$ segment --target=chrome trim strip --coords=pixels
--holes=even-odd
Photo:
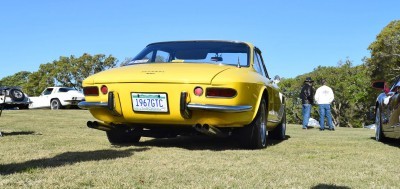
[[[80,102],[84,100],[82,100],[64,100],[64,102]]]
[[[189,110],[204,110],[209,111],[228,112],[244,112],[252,110],[252,106],[247,105],[239,106],[233,106],[219,105],[201,104],[190,104],[190,102],[187,106]]]
[[[78,103],[78,107],[82,109],[100,108],[106,108],[108,107],[108,103],[106,102],[89,102],[83,101]]]

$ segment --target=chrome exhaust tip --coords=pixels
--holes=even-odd
[[[229,135],[227,134],[222,132],[222,131],[215,127],[208,124],[204,124],[202,125],[198,123],[193,126],[198,132],[211,136],[223,137],[227,137]]]
[[[104,131],[109,131],[113,129],[113,126],[105,123],[101,123],[96,121],[89,121],[88,120],[87,125],[89,128],[96,129]]]

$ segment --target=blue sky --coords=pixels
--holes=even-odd
[[[80,56],[84,53],[113,55],[121,62],[127,57],[133,57],[143,49],[148,43],[161,41],[178,40],[205,39],[237,40],[251,42],[261,49],[271,76],[277,75],[288,78],[310,72],[318,66],[336,66],[339,60],[344,60],[348,57],[356,65],[362,64],[361,58],[371,55],[367,49],[376,36],[390,21],[400,19],[400,0],[383,0],[379,1],[365,0],[236,0],[225,1],[209,0],[198,1],[176,0],[163,1],[159,0],[148,1],[120,0],[68,0],[63,1],[37,0],[5,0],[0,3],[0,79],[21,71],[37,71],[42,64],[58,60],[60,56]]]

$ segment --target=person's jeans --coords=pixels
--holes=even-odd
[[[319,104],[320,123],[320,128],[323,129],[325,128],[325,126],[324,122],[325,116],[327,117],[329,129],[334,129],[332,122],[331,112],[330,108],[330,104]]]
[[[303,104],[302,107],[303,122],[303,126],[301,127],[306,128],[307,128],[310,116],[311,110],[311,104]]]

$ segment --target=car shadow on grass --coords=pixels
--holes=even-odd
[[[340,186],[329,184],[319,184],[310,188],[313,189],[350,189],[350,187],[344,186]]]
[[[42,135],[41,133],[37,133],[33,131],[18,131],[16,132],[1,132],[1,133],[4,138],[4,136],[8,136],[23,135]]]
[[[189,150],[210,150],[214,151],[235,150],[246,150],[237,138],[230,137],[228,138],[219,138],[207,136],[200,135],[198,136],[181,136],[174,138],[156,139],[152,139],[137,143],[135,146],[139,146],[146,147],[150,146],[167,148],[172,147],[183,148]],[[290,138],[287,134],[285,140],[279,140],[267,139],[267,149],[269,145],[270,146],[276,145]]]
[[[400,148],[400,141],[399,139],[395,139],[387,138],[386,140],[381,142],[381,143],[395,147]],[[375,141],[377,139],[374,137],[369,138]]]
[[[67,165],[71,165],[77,163],[91,161],[95,161],[115,159],[128,157],[133,155],[136,152],[140,152],[149,150],[151,148],[140,148],[138,149],[114,150],[101,150],[81,152],[66,152],[55,156],[50,158],[45,158],[37,159],[19,163],[15,163],[0,165],[0,175],[7,175],[17,173],[31,172],[38,169],[52,168],[59,167]]]

